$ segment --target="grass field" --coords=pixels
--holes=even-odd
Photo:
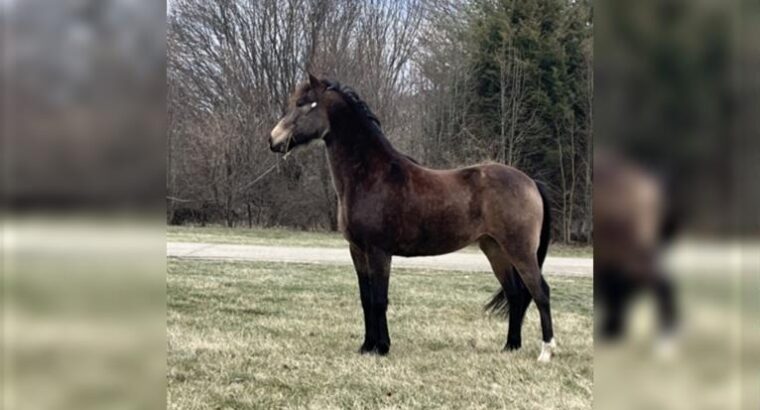
[[[168,402],[171,409],[370,408],[482,409],[489,408],[527,409],[546,408],[571,409],[590,408],[592,400],[593,364],[592,325],[593,321],[592,282],[590,278],[549,277],[556,334],[559,348],[551,364],[536,363],[539,350],[539,322],[535,306],[530,307],[523,333],[523,349],[513,353],[501,352],[505,337],[505,320],[483,316],[481,306],[498,285],[492,275],[393,269],[388,317],[393,345],[389,357],[363,356],[356,353],[364,333],[355,274],[345,267],[268,263],[233,263],[169,259],[168,264],[168,324]]]
[[[180,242],[194,242],[283,246],[339,247],[346,247],[347,243],[339,233],[331,232],[300,231],[280,228],[229,228],[218,226],[197,227],[193,226],[167,226],[167,241]],[[550,246],[549,256],[574,257],[586,257],[590,259],[593,255],[592,246],[577,246],[554,243]],[[478,246],[474,245],[465,249],[464,251],[479,252]]]

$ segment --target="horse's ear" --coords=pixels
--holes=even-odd
[[[324,83],[315,76],[312,73],[308,72],[309,81],[311,89],[320,94],[324,91],[325,91],[326,87]]]

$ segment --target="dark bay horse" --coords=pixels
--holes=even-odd
[[[656,304],[660,330],[660,348],[669,349],[677,326],[676,284],[663,265],[662,256],[663,249],[673,241],[681,222],[679,213],[669,200],[671,196],[662,178],[624,155],[601,148],[594,151],[594,196],[593,200],[594,250],[594,297],[596,333],[598,341],[613,341],[625,335],[628,315],[635,297],[644,292],[652,293]]]
[[[366,105],[350,88],[309,75],[309,81],[297,88],[290,101],[288,111],[272,131],[269,143],[272,151],[286,153],[298,146],[321,138],[325,143],[338,200],[340,229],[347,240],[358,278],[365,325],[365,338],[359,352],[386,355],[391,347],[386,316],[389,280],[392,255],[410,256],[435,255],[453,252],[477,241],[487,257],[502,288],[486,307],[496,311],[509,312],[509,325],[505,350],[520,349],[522,321],[530,301],[535,300],[540,314],[543,343],[539,361],[550,361],[554,344],[549,289],[540,271],[548,248],[550,227],[549,205],[543,191],[533,180],[517,169],[499,164],[486,164],[451,170],[435,170],[424,167],[394,149],[381,130],[379,122]]]

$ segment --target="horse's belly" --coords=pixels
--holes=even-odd
[[[446,254],[455,252],[468,246],[473,241],[465,241],[445,246],[432,246],[428,244],[414,244],[410,246],[406,245],[401,245],[392,253],[395,255],[408,257],[419,256],[433,256]]]
[[[341,219],[344,236],[351,242],[362,247],[376,247],[394,255],[405,256],[424,256],[446,254],[462,249],[478,238],[482,223],[480,212],[472,212],[468,198],[449,197],[432,205],[427,202],[421,204],[417,201],[411,203],[402,201],[390,205],[381,201],[359,201],[341,206]]]
[[[450,220],[439,223],[427,221],[421,221],[416,224],[410,221],[410,225],[406,231],[407,235],[401,235],[398,239],[395,254],[402,256],[424,256],[439,255],[454,252],[467,246],[478,238],[477,228],[476,224],[465,221]]]

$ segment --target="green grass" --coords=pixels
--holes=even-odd
[[[523,332],[523,349],[509,354],[501,351],[505,338],[505,320],[484,316],[480,306],[498,286],[492,275],[393,269],[388,317],[393,345],[389,357],[363,356],[356,353],[364,333],[355,274],[346,267],[273,263],[233,263],[169,259],[168,264],[168,404],[172,409],[368,408],[424,408],[428,409],[493,408],[525,409],[546,408],[591,408],[593,369],[592,325],[593,321],[592,283],[590,278],[549,277],[556,334],[559,348],[551,364],[538,364],[540,323],[534,306],[530,307]]]
[[[240,227],[232,228],[217,226],[198,227],[194,226],[167,226],[167,241],[176,242],[193,242],[239,244],[279,246],[297,246],[343,248],[347,246],[347,243],[340,233],[332,232],[301,231],[281,228],[244,228]],[[568,245],[555,243],[550,246],[549,255],[557,257],[582,257],[589,258],[593,256],[592,246],[578,245]],[[476,244],[465,249],[466,252],[480,252]]]

